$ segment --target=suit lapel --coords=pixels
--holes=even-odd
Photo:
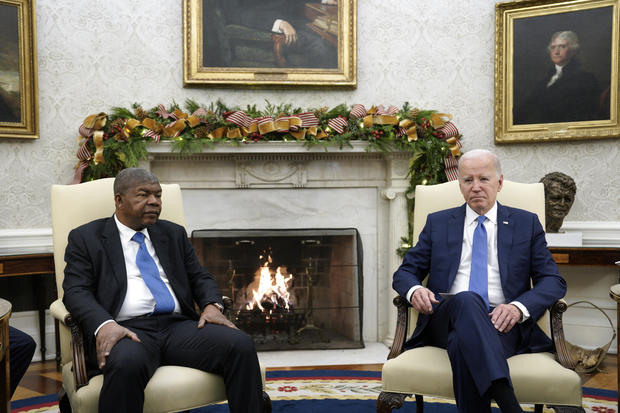
[[[109,261],[112,267],[114,275],[121,287],[121,297],[125,296],[127,285],[127,276],[123,251],[117,226],[113,216],[106,222],[102,236],[102,243]]]
[[[465,212],[465,203],[460,207],[454,209],[449,219],[446,227],[448,244],[447,246],[450,259],[451,259],[449,276],[446,291],[450,288],[454,281],[458,268],[462,251],[463,236]]]
[[[501,281],[503,285],[507,285],[508,268],[509,258],[512,246],[514,227],[514,223],[512,219],[510,211],[505,207],[498,203],[497,221],[498,231],[497,235],[498,239],[497,241],[498,245],[498,262]]]
[[[170,256],[169,239],[161,230],[158,224],[157,223],[147,228],[154,248],[160,263],[166,275],[172,286],[174,286],[174,271],[172,271]]]

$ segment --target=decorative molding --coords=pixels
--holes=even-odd
[[[561,232],[582,232],[583,247],[620,247],[620,221],[572,221],[567,222],[565,221],[560,229]]]
[[[52,239],[52,232],[51,228],[41,228],[39,229],[10,229],[0,230],[0,255],[12,255],[42,253],[51,253],[53,248]],[[583,234],[583,243],[584,247],[620,247],[620,221],[597,222],[591,221],[580,221],[568,222],[566,220],[560,230],[570,232],[581,231]],[[390,195],[396,195],[396,193],[392,194],[393,188],[388,188],[382,195],[391,200]]]
[[[0,230],[0,255],[16,255],[25,254],[48,253],[52,252],[53,247],[52,240],[52,232],[51,228],[42,228],[38,229],[8,229]]]

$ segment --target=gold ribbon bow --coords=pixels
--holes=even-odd
[[[374,124],[379,125],[396,125],[399,123],[397,117],[392,115],[382,114],[377,116],[377,109],[374,105],[367,111],[367,115],[363,119],[363,126],[366,128],[372,127]]]
[[[409,142],[414,141],[418,139],[416,123],[414,121],[407,119],[402,119],[404,120],[400,121],[399,126],[404,129],[406,134],[407,134]]]
[[[435,113],[431,115],[431,124],[435,129],[439,128],[443,126],[452,119],[452,115],[451,114],[441,113]]]
[[[86,117],[83,123],[86,128],[98,130],[98,129],[102,129],[105,125],[107,120],[107,115],[103,112],[98,113],[90,115]]]
[[[93,141],[95,145],[96,151],[94,155],[94,160],[95,164],[105,163],[103,155],[104,145],[104,141],[103,139],[104,135],[103,131],[98,130],[93,133]]]

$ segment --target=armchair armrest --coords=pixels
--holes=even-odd
[[[75,382],[76,386],[76,390],[88,384],[88,378],[87,374],[84,350],[84,342],[82,332],[80,327],[76,320],[71,315],[65,306],[61,299],[56,299],[50,306],[50,312],[52,316],[71,331],[72,367]]]
[[[558,362],[563,366],[570,369],[575,369],[575,364],[569,353],[563,329],[562,317],[568,306],[565,300],[560,299],[549,308],[550,316],[551,333]],[[404,297],[397,296],[392,300],[397,309],[397,324],[393,343],[390,352],[388,356],[388,360],[396,357],[401,353],[406,338],[410,305]]]
[[[564,367],[574,370],[576,367],[575,361],[570,356],[563,329],[563,323],[562,321],[563,313],[567,310],[568,306],[565,300],[561,299],[553,304],[550,308],[550,322],[552,339],[558,361]]]
[[[388,360],[396,357],[401,354],[404,343],[406,339],[407,329],[408,325],[409,309],[411,306],[403,296],[397,296],[392,300],[397,309],[397,323],[392,346],[388,355]]]
[[[53,318],[64,324],[65,322],[65,317],[70,314],[69,313],[61,299],[56,299],[50,306],[50,312]]]

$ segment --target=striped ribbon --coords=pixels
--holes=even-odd
[[[225,120],[234,124],[240,127],[249,128],[252,122],[252,118],[248,116],[245,112],[239,110],[232,113],[225,117]]]
[[[448,181],[453,181],[458,179],[458,159],[452,156],[449,156],[444,159],[444,163],[445,171]]]
[[[70,185],[79,184],[82,180],[83,173],[85,169],[89,166],[89,162],[87,161],[81,161],[75,168],[74,176],[71,182],[70,181]]]
[[[452,137],[457,137],[459,136],[459,132],[455,125],[452,122],[448,121],[442,126],[438,128],[437,129],[438,136],[437,137],[443,140]]]
[[[166,109],[163,104],[158,104],[158,108],[159,108],[156,112],[157,115],[164,119],[172,118],[174,120],[178,120],[178,117],[173,113],[168,113]]]
[[[148,129],[145,129],[142,134],[144,136],[153,138],[156,143],[159,143],[160,139],[160,134],[157,133],[152,130]]]
[[[92,156],[92,155],[88,147],[88,143],[90,140],[90,138],[87,138],[80,146],[78,150],[76,155],[79,160],[81,161],[85,161],[89,160]]]
[[[94,129],[90,128],[87,128],[83,123],[79,128],[79,134],[84,137],[87,138],[93,137],[92,136]]]
[[[316,116],[313,112],[307,112],[295,115],[295,116],[299,117],[302,121],[302,128],[307,128],[314,127],[318,126],[319,122],[318,118]]]
[[[328,126],[330,127],[340,134],[341,134],[345,131],[344,130],[348,125],[347,119],[339,115],[338,117],[329,120],[328,122]]]
[[[376,115],[395,115],[399,111],[398,107],[397,107],[391,104],[386,110],[383,105],[379,105],[376,109]]]
[[[361,118],[365,116],[367,112],[365,107],[361,104],[355,104],[352,108],[350,112],[349,117],[354,118],[354,119]]]

